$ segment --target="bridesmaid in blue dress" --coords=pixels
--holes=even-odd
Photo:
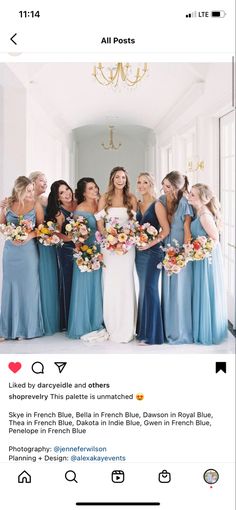
[[[218,344],[227,338],[227,319],[226,296],[223,273],[223,263],[220,243],[219,242],[219,232],[220,220],[219,205],[217,200],[208,186],[203,184],[197,184],[192,187],[190,194],[189,201],[196,211],[196,217],[191,224],[191,229],[192,237],[204,236],[212,238],[216,243],[213,249],[211,261],[207,258],[201,261],[195,261],[191,263],[193,267],[192,302],[193,326],[193,338],[195,343],[199,343],[207,345]]]
[[[101,269],[90,272],[81,272],[74,261],[72,286],[68,328],[68,334],[69,338],[77,339],[81,337],[86,340],[86,336],[94,341],[101,340],[105,332],[103,322],[102,289],[101,288]],[[91,246],[95,244],[96,220],[94,215],[97,211],[99,194],[99,189],[93,178],[85,177],[78,181],[75,194],[78,204],[74,212],[75,219],[79,216],[83,216],[88,222],[87,226],[91,229],[90,237],[86,240],[86,245]]]
[[[6,240],[3,255],[3,279],[1,309],[0,326],[0,335],[7,339],[30,338],[39,337],[44,334],[44,328],[41,307],[38,265],[38,252],[35,240],[35,231],[28,234],[27,240],[23,242]],[[0,223],[13,223],[18,226],[20,216],[31,221],[33,225],[37,225],[43,221],[43,211],[41,205],[34,201],[34,190],[33,185],[27,177],[21,176],[16,179],[11,197],[8,200],[8,204],[6,210],[2,209],[0,216]]]
[[[193,343],[191,304],[191,293],[192,271],[191,264],[187,264],[187,266],[181,270],[179,274],[168,276],[164,270],[162,272],[162,306],[165,338],[168,343],[174,344]],[[190,241],[191,237],[190,226],[193,215],[193,210],[184,195],[188,187],[188,181],[187,177],[176,171],[172,171],[163,179],[162,184],[165,195],[159,196],[159,201],[165,206],[170,226],[170,232],[169,236],[165,238],[165,246],[169,244],[174,245],[176,240],[180,246]]]
[[[138,191],[142,196],[142,201],[138,201],[138,209],[136,217],[140,224],[149,223],[156,228],[159,233],[157,239],[146,246],[137,249],[136,254],[136,267],[139,280],[139,298],[138,302],[137,337],[141,344],[162,344],[164,340],[163,326],[159,295],[158,283],[160,274],[160,270],[157,266],[163,259],[164,255],[160,243],[168,234],[170,230],[165,207],[155,200],[154,191],[154,181],[149,173],[144,172],[139,175],[137,182],[137,187]]]
[[[59,270],[59,288],[60,310],[60,326],[61,330],[67,330],[69,313],[71,291],[73,267],[73,254],[74,244],[65,233],[65,227],[68,222],[68,218],[72,217],[76,204],[73,197],[73,192],[69,185],[63,180],[58,180],[52,184],[50,193],[48,199],[48,203],[46,211],[46,221],[51,220],[56,222],[61,233],[60,236],[63,240],[64,244],[60,247],[57,248],[57,255]]]
[[[45,335],[52,335],[60,330],[60,313],[59,300],[58,277],[58,270],[56,246],[45,246],[38,242],[39,254],[39,270],[40,286],[42,310]],[[39,171],[30,172],[29,178],[34,185],[34,198],[42,205],[45,217],[46,214],[47,198],[44,194],[47,188],[47,180],[45,174]]]

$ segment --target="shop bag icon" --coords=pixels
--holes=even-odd
[[[171,475],[169,471],[168,473],[168,471],[164,469],[163,471],[158,474],[158,479],[160,483],[169,483],[171,480]]]

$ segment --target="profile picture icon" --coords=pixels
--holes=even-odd
[[[218,481],[219,477],[219,473],[214,469],[209,469],[204,472],[203,477],[205,482],[211,485],[215,484]]]

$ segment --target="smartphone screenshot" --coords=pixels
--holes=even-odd
[[[1,405],[0,440],[1,508],[5,510],[72,510],[78,508],[140,508],[158,507],[162,510],[235,510],[235,349],[236,322],[235,221],[235,8],[232,0],[220,3],[135,1],[47,2],[43,0],[22,3],[14,0],[0,7],[0,383]]]

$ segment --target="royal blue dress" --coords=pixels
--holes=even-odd
[[[142,251],[136,250],[136,267],[139,280],[138,318],[137,319],[137,339],[144,341],[148,344],[162,344],[164,341],[163,325],[162,318],[159,295],[158,283],[161,270],[156,267],[163,260],[164,254],[159,242],[158,244],[146,250]],[[159,231],[160,227],[155,211],[155,201],[148,208],[143,215],[139,209],[136,216],[136,217],[140,224],[149,223]]]
[[[57,253],[56,246],[45,246],[38,242],[39,254],[39,272],[41,296],[41,301],[45,335],[52,335],[60,330],[60,315],[59,296],[58,273]]]
[[[211,260],[207,258],[201,261],[193,261],[191,264],[193,268],[192,297],[193,331],[193,338],[195,343],[199,343],[207,345],[218,344],[227,338],[227,319],[226,296],[223,273],[223,263],[220,243],[217,243],[212,252]],[[197,217],[191,224],[191,231],[193,238],[200,236],[208,236],[201,224],[199,217]]]
[[[0,328],[0,335],[7,339],[15,339],[22,337],[27,339],[37,337],[44,335],[44,327],[41,306],[39,276],[39,259],[37,247],[35,239],[31,239],[27,243],[17,246],[8,239],[5,243],[3,254],[3,278],[1,307]],[[19,222],[19,216],[9,209],[6,214],[6,221],[17,225]],[[24,219],[30,220],[34,225],[36,218],[35,209],[23,215]]]
[[[103,320],[102,291],[101,286],[101,269],[90,272],[81,272],[74,261],[72,286],[69,317],[68,326],[68,334],[69,338],[77,339],[86,334],[104,329]],[[91,233],[89,237],[86,241],[86,245],[91,246],[95,244],[96,220],[93,214],[89,212],[80,210],[74,212],[74,217],[78,216],[83,216],[88,222],[88,226],[91,230]]]
[[[192,277],[192,267],[190,263],[178,273],[168,276],[163,268],[162,273],[162,305],[164,328],[166,342],[172,344],[193,343],[192,322],[191,299]],[[175,239],[181,247],[184,242],[184,223],[186,215],[193,217],[194,213],[186,198],[182,197],[174,214],[172,220],[170,234],[165,238],[164,243],[165,246],[169,244],[175,246]],[[159,200],[166,208],[166,196],[162,195]]]
[[[73,251],[75,247],[74,243],[71,241],[65,242],[62,246],[57,248],[58,261],[59,271],[59,288],[60,310],[60,326],[61,330],[67,330],[68,324],[69,313],[71,292],[72,279],[74,259],[73,258]],[[65,221],[62,227],[62,233],[65,234],[65,227],[68,222],[68,218],[74,217],[72,212],[68,211],[61,206],[59,211],[65,216]]]

